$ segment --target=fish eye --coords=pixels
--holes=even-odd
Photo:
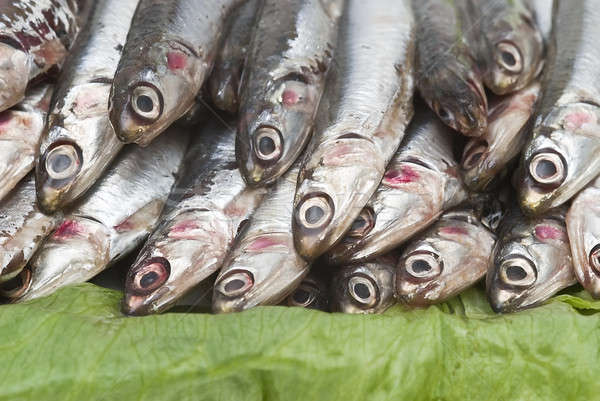
[[[529,260],[520,256],[510,256],[501,263],[499,271],[499,277],[504,284],[517,287],[530,287],[537,279],[537,272],[533,263]]]
[[[266,162],[276,162],[281,157],[283,148],[283,140],[280,131],[273,127],[261,126],[254,132],[254,147],[255,153],[259,160]]]
[[[12,299],[17,298],[21,296],[26,292],[29,287],[31,283],[32,273],[30,268],[26,267],[15,277],[8,281],[4,283],[0,286],[0,294],[4,297]]]
[[[230,297],[236,297],[242,295],[252,288],[254,284],[254,278],[250,272],[241,270],[235,270],[230,272],[225,276],[219,280],[215,287],[217,291],[218,291],[225,296]]]
[[[501,42],[496,45],[497,55],[497,62],[500,67],[506,70],[511,73],[518,74],[523,70],[523,66],[521,54],[517,46],[510,42]]]
[[[566,178],[566,165],[561,156],[557,152],[550,150],[545,150],[534,155],[529,162],[529,173],[535,182],[543,186],[556,187],[560,186]]]
[[[318,291],[315,287],[311,285],[306,283],[302,283],[293,293],[288,299],[288,303],[290,306],[307,307],[311,305],[314,301],[316,299],[316,295]]]
[[[419,251],[411,254],[404,260],[404,267],[407,273],[413,277],[419,279],[430,279],[441,274],[443,266],[438,255],[432,252],[426,251]]]
[[[373,210],[369,207],[364,207],[359,216],[355,219],[347,235],[349,237],[355,238],[359,238],[363,237],[369,233],[373,228],[375,224],[375,216]]]
[[[600,244],[598,244],[594,246],[590,252],[589,257],[589,262],[592,267],[598,272],[600,272]]]
[[[296,222],[307,229],[318,229],[324,227],[332,219],[334,210],[330,198],[324,194],[313,194],[305,198],[299,205],[297,209],[296,218]]]
[[[371,308],[375,306],[379,299],[379,292],[376,283],[369,277],[362,275],[355,275],[348,280],[347,287],[348,292],[353,302],[363,309]]]
[[[170,264],[165,258],[159,257],[153,257],[155,258],[150,258],[143,262],[143,264],[131,270],[126,279],[126,286],[127,290],[137,295],[147,295],[153,292],[164,284],[167,280],[170,274]]]
[[[452,113],[446,108],[441,106],[439,106],[437,112],[438,115],[441,120],[448,125],[453,123],[454,119],[454,117]]]
[[[131,96],[131,107],[134,113],[139,117],[145,120],[152,122],[159,118],[162,112],[162,97],[157,89],[147,84],[139,84],[133,88]]]
[[[76,145],[68,143],[61,143],[51,148],[46,152],[44,164],[46,172],[51,179],[56,180],[62,180],[70,178],[76,175],[81,170],[81,161],[80,152]]]
[[[470,146],[465,149],[465,153],[463,157],[463,168],[468,169],[475,167],[480,161],[484,155],[488,148],[487,144],[484,142],[479,142],[481,143],[476,143]]]

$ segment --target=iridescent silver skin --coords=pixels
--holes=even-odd
[[[210,76],[207,81],[207,89],[213,104],[220,110],[233,114],[237,113],[239,105],[239,86],[247,56],[248,50],[255,27],[257,13],[262,6],[263,0],[247,0],[234,11],[229,19],[229,26],[226,31],[217,56]]]
[[[487,129],[482,137],[470,140],[465,146],[461,163],[462,175],[466,186],[473,191],[484,191],[488,189],[499,175],[519,154],[528,139],[530,125],[528,123],[531,119],[541,88],[539,82],[535,82],[527,87],[507,96],[495,98],[490,104]]]
[[[409,1],[385,0],[364,1],[352,0],[347,3],[341,21],[334,68],[332,68],[320,106],[314,130],[299,177],[294,204],[293,228],[296,246],[300,254],[309,260],[317,258],[338,242],[350,227],[379,185],[386,167],[400,144],[412,115],[414,27]]]
[[[444,301],[458,294],[478,281],[486,274],[489,259],[496,239],[495,235],[484,226],[472,208],[468,207],[453,210],[445,213],[436,224],[409,244],[404,250],[397,266],[396,277],[396,294],[399,299],[412,306],[424,306]]]
[[[253,189],[248,187],[239,172],[235,156],[235,129],[226,127],[218,121],[213,120],[199,132],[189,151],[179,180],[160,219],[161,223],[148,240],[127,275],[123,305],[124,314],[141,315],[162,312],[170,307],[198,284],[204,281],[221,267],[239,229],[258,205],[266,190],[261,188]]]
[[[92,0],[1,0],[0,8],[0,111],[6,110],[20,102],[25,96],[27,87],[30,81],[39,76],[60,65],[66,56],[82,25],[85,24]]]
[[[600,298],[600,179],[597,178],[585,189],[578,194],[572,202],[566,218],[566,223],[572,256],[575,275],[583,287],[596,299]]]
[[[290,168],[309,140],[319,103],[324,90],[325,80],[332,58],[338,29],[337,24],[343,1],[337,0],[265,0],[258,17],[240,89],[240,113],[236,151],[242,173],[250,185],[265,185],[273,182]]]
[[[40,138],[45,124],[46,115],[49,108],[53,87],[48,84],[43,84],[30,90],[20,104],[10,109],[0,113],[0,200],[4,198],[33,168]]]
[[[473,4],[474,16],[477,20],[476,45],[478,57],[484,71],[483,80],[486,86],[496,94],[503,95],[525,88],[538,76],[544,65],[545,48],[543,34],[538,26],[531,0],[469,0]]]
[[[407,134],[398,151],[388,165],[381,184],[343,239],[327,254],[331,263],[336,264],[363,261],[391,251],[434,222],[444,211],[457,205],[466,199],[467,195],[458,172],[458,166],[454,159],[452,144],[453,133],[423,104],[418,110],[407,130]]]
[[[412,0],[417,29],[417,42],[415,62],[415,72],[416,84],[422,97],[445,124],[465,135],[477,137],[484,133],[487,123],[487,100],[483,86],[481,73],[476,64],[473,45],[469,40],[471,27],[465,20],[465,0]]]
[[[283,303],[283,305],[323,311],[329,311],[329,299],[328,284],[324,275],[314,271],[316,266],[312,266],[311,271],[302,281],[298,287],[289,295]]]
[[[36,202],[34,175],[29,173],[14,189],[7,197],[0,202],[0,282],[8,281],[20,273],[43,241],[54,229],[62,218],[60,213],[53,215],[45,215],[38,208]]]
[[[4,293],[13,303],[48,295],[58,289],[67,285],[85,282],[142,243],[155,226],[167,199],[184,156],[188,141],[187,133],[174,130],[146,149],[131,146],[123,152],[86,198],[69,211],[55,231],[47,238],[27,267],[21,279],[21,285],[10,293]]]
[[[150,142],[189,110],[213,65],[227,16],[241,0],[140,0],[113,83],[110,95],[110,119],[118,138],[125,143],[133,142],[146,147]]]
[[[66,206],[81,196],[96,182],[123,145],[115,136],[108,119],[108,104],[110,85],[118,63],[137,0],[96,0],[88,23],[82,31],[67,60],[53,95],[46,127],[42,135],[36,167],[36,181],[39,206],[46,212],[51,213]]]
[[[600,9],[595,1],[586,0],[577,2],[575,6],[566,2],[556,2],[554,34],[550,45],[545,75],[542,85],[544,92],[536,111],[536,117],[532,137],[524,149],[518,185],[520,206],[528,214],[541,214],[566,202],[582,189],[600,173],[600,160],[597,156],[600,150],[600,76],[597,72],[600,61],[600,48],[597,44],[597,39],[600,35]]]
[[[270,190],[252,216],[248,223],[244,225],[236,239],[236,243],[226,259],[215,283],[213,295],[213,311],[218,313],[242,311],[260,305],[276,305],[284,299],[298,286],[309,270],[309,262],[302,258],[295,249],[291,227],[292,215],[292,204],[299,167],[296,163]]]
[[[345,265],[338,270],[332,278],[331,291],[331,306],[333,311],[352,314],[373,314],[382,313],[397,302],[394,292],[395,270],[395,264],[397,260],[397,255],[389,254],[371,261],[358,264]]]
[[[572,264],[570,247],[564,220],[566,209],[556,209],[542,216],[527,218],[516,207],[501,222],[498,240],[491,258],[486,280],[487,297],[493,310],[497,312],[513,312],[540,304],[562,289],[577,283]]]

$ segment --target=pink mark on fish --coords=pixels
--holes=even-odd
[[[7,110],[5,111],[0,113],[0,128],[8,124],[9,124],[12,119],[12,112],[11,110]]]
[[[465,228],[461,227],[451,226],[447,226],[449,227],[443,227],[439,230],[440,234],[452,235],[468,235],[468,232]]]
[[[299,97],[297,93],[295,91],[291,90],[288,89],[283,92],[282,96],[282,100],[283,104],[287,106],[291,106],[295,104],[299,101]]]
[[[182,239],[193,239],[196,237],[192,235],[192,231],[196,230],[200,228],[197,222],[193,220],[185,220],[174,225],[170,230],[167,236],[171,238]]]
[[[536,238],[543,241],[543,240],[554,239],[552,240],[566,241],[567,236],[565,232],[558,228],[552,226],[544,225],[539,225],[535,227],[535,234]]]
[[[409,166],[403,164],[398,172],[398,170],[390,170],[385,173],[383,180],[383,184],[390,187],[395,187],[401,185],[417,181],[421,177],[416,170]]]
[[[167,53],[168,68],[173,71],[180,70],[185,68],[187,64],[187,56],[180,52],[172,51]]]
[[[121,233],[126,232],[131,230],[136,226],[129,220],[127,219],[113,227],[117,233]]]
[[[285,244],[272,238],[266,237],[262,237],[253,241],[246,249],[247,251],[251,251],[255,252],[262,251],[268,248],[279,245],[285,245]]]
[[[566,121],[565,128],[572,130],[578,129],[582,127],[583,125],[591,122],[592,117],[589,113],[585,112],[574,112],[574,113],[567,115],[565,118]]]
[[[73,220],[65,220],[55,231],[52,236],[54,239],[61,240],[66,240],[71,238],[84,232],[85,232],[85,227],[77,221]]]

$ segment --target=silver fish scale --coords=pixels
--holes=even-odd
[[[10,196],[0,203],[0,245],[9,240],[21,229],[29,216],[39,212],[36,206],[35,197],[35,183],[32,176],[28,179],[24,179],[20,185],[12,192]]]

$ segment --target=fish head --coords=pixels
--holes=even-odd
[[[509,18],[499,18],[487,32],[487,49],[489,53],[486,59],[491,64],[486,66],[483,78],[486,85],[495,93],[499,95],[505,94],[522,89],[539,75],[544,65],[544,39],[530,12],[523,12]]]
[[[198,63],[191,61],[195,56],[191,47],[179,42],[159,40],[141,52],[140,59],[119,69],[114,79],[110,95],[109,110],[110,121],[118,138],[124,143],[136,143],[145,147],[155,138],[192,107],[198,90],[192,83],[196,82],[199,72]]]
[[[534,105],[538,98],[540,87],[540,83],[535,83],[516,94],[498,99],[490,105],[487,130],[481,138],[471,139],[464,148],[461,164],[463,179],[466,186],[473,191],[483,191],[491,187],[494,181],[506,166],[517,156],[527,137],[527,129]]]
[[[419,85],[420,94],[429,106],[447,126],[467,136],[479,137],[484,134],[487,124],[487,99],[483,85],[477,73],[458,62],[453,65],[446,63],[445,68],[437,67],[428,72],[426,79],[421,78]]]
[[[0,111],[8,108],[20,102],[25,95],[26,89],[29,82],[30,71],[32,68],[32,59],[22,47],[18,41],[8,37],[0,36]]]
[[[144,315],[161,312],[167,309],[192,288],[215,272],[221,265],[233,236],[230,218],[220,213],[206,209],[197,209],[184,212],[168,218],[152,236],[127,274],[125,289],[125,296],[122,307],[124,313],[131,315]]]
[[[306,308],[318,310],[327,311],[329,302],[328,298],[327,287],[323,281],[316,278],[310,273],[300,284],[286,299],[285,304],[289,306]]]
[[[486,280],[487,295],[493,310],[497,312],[512,312],[536,305],[546,300],[559,290],[575,283],[566,228],[563,220],[551,218],[543,218],[535,221],[535,225],[524,222],[518,222],[514,224],[508,235],[504,235],[498,242],[493,252]]]
[[[418,306],[424,306],[443,301],[455,295],[484,276],[488,265],[488,261],[495,239],[493,235],[469,212],[460,210],[446,213],[438,223],[406,248],[398,263],[396,274],[396,294],[398,298],[411,305]]]
[[[539,214],[565,203],[600,173],[600,160],[597,156],[600,151],[600,142],[597,138],[600,134],[600,108],[586,103],[575,103],[562,107],[555,108],[535,125],[533,137],[525,149],[520,170],[519,201],[524,212],[528,214]]]
[[[250,185],[263,185],[270,184],[287,171],[303,150],[309,138],[320,97],[318,91],[319,86],[314,81],[322,78],[296,73],[291,73],[275,80],[267,79],[266,88],[256,91],[256,94],[247,93],[243,99],[247,100],[242,104],[236,146],[236,150],[242,174]]]
[[[277,304],[287,297],[299,284],[308,272],[308,263],[295,253],[292,237],[289,233],[269,233],[245,238],[244,242],[238,245],[237,251],[226,260],[214,286],[213,299],[213,311],[218,313],[237,312],[260,305],[273,305]]]
[[[333,277],[332,285],[333,309],[344,313],[361,314],[381,313],[395,303],[394,292],[394,260],[380,260],[381,258],[375,261],[346,266],[340,269]]]
[[[573,266],[578,280],[584,288],[589,293],[596,299],[600,298],[600,203],[598,203],[598,199],[600,192],[599,186],[600,182],[596,181],[596,183],[578,194],[570,208],[567,217],[567,226],[573,261]]]

